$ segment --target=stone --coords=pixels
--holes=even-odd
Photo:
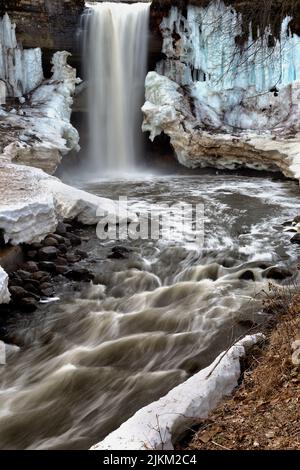
[[[67,253],[66,256],[66,258],[68,262],[73,264],[78,262],[81,259],[80,256],[76,255],[72,253]]]
[[[69,270],[69,268],[67,266],[59,265],[57,266],[56,267],[56,273],[61,275],[65,275]]]
[[[40,260],[45,261],[47,261],[55,259],[57,257],[58,251],[56,247],[50,246],[48,247],[44,247],[39,250],[39,256]]]
[[[31,277],[33,279],[38,280],[36,281],[41,281],[42,279],[46,279],[44,278],[50,279],[50,277],[48,273],[44,271],[40,271],[33,273]],[[42,264],[41,262],[40,264]],[[47,265],[48,267],[48,264]]]
[[[11,296],[13,300],[17,299],[21,299],[26,297],[28,296],[28,292],[22,287],[18,286],[10,286],[9,289]]]
[[[67,232],[65,224],[62,222],[58,222],[56,229],[56,230],[55,234],[62,236],[66,235]]]
[[[72,280],[77,281],[83,281],[87,282],[90,281],[94,279],[94,275],[91,272],[84,268],[78,268],[74,267],[74,268],[70,270],[66,273],[66,277]]]
[[[255,276],[253,272],[254,271],[248,270],[246,271],[245,271],[240,275],[239,279],[242,280],[248,280],[255,281]]]
[[[298,233],[294,235],[290,241],[292,242],[290,243],[296,244],[300,244],[300,233]]]
[[[24,269],[30,273],[33,273],[38,271],[38,266],[36,262],[32,261],[27,261],[29,262],[26,262],[23,266]]]
[[[37,257],[38,252],[35,250],[31,250],[27,252],[27,258],[31,259],[32,260],[36,259]]]
[[[40,269],[49,273],[54,274],[56,273],[56,264],[50,261],[43,261],[39,263],[39,267]]]
[[[284,267],[270,267],[272,268],[268,268],[264,273],[264,277],[265,277],[268,279],[283,280],[285,279],[293,276],[293,272],[290,270]]]
[[[44,246],[57,247],[59,244],[59,242],[53,237],[47,237],[44,242]]]
[[[22,298],[18,303],[18,308],[22,311],[26,313],[31,313],[35,311],[36,311],[38,304],[37,300],[33,297],[25,297],[27,298]]]
[[[127,259],[130,255],[130,254],[133,250],[123,246],[114,246],[116,247],[112,248],[112,253],[107,257],[110,259]]]
[[[67,237],[70,242],[71,242],[72,246],[77,246],[81,245],[81,238],[76,235],[69,233],[67,233],[66,237]]]

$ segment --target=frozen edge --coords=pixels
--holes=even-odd
[[[265,338],[263,334],[246,336],[227,351],[220,354],[212,364],[198,373],[182,384],[171,390],[167,395],[143,408],[116,430],[110,434],[101,442],[92,447],[91,450],[173,450],[173,445],[186,429],[190,427],[201,419],[207,418],[209,413],[227,396],[231,395],[238,382],[241,372],[240,359],[245,356],[250,348]]]
[[[10,294],[8,288],[8,276],[1,266],[0,267],[0,304],[5,303],[9,303],[10,299]]]

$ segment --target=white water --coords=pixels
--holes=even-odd
[[[150,3],[125,4],[104,2],[97,4],[87,4],[90,8],[85,16],[87,20],[85,26],[84,46],[88,84],[89,134],[89,161],[94,173],[129,173],[135,166],[141,151],[141,107],[143,103],[147,56],[147,43]]]

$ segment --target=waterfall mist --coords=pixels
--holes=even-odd
[[[141,127],[142,117],[141,108],[144,97],[144,83],[146,74],[148,33],[150,3],[139,3],[129,4],[104,2],[96,4],[87,4],[90,8],[85,16],[84,50],[85,64],[85,71],[88,82],[89,165],[94,174],[127,173],[134,169],[142,152],[142,138]]]

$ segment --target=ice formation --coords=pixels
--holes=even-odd
[[[5,14],[2,19],[0,17],[0,79],[5,83],[7,95],[13,97],[21,97],[36,88],[43,81],[42,56],[40,48],[23,50],[22,46],[17,43],[15,31],[16,25],[11,23],[9,16]]]
[[[172,7],[168,17],[164,18],[160,26],[163,37],[163,46],[162,51],[167,57],[157,65],[157,71],[167,76],[181,85],[187,85],[204,83],[215,91],[223,91],[237,88],[248,89],[252,87],[259,92],[267,91],[276,86],[285,86],[300,78],[300,38],[289,31],[289,24],[292,18],[286,17],[282,23],[280,39],[273,38],[269,29],[260,33],[258,39],[253,40],[250,24],[248,40],[242,45],[236,40],[242,36],[242,16],[235,11],[231,6],[226,6],[221,0],[214,0],[205,8],[189,5],[186,18],[177,7]],[[270,47],[270,37],[275,44]],[[200,95],[203,84],[199,90]]]
[[[8,303],[10,299],[10,296],[8,288],[8,276],[2,268],[0,265],[0,304],[3,303]]]
[[[76,77],[76,70],[67,64],[68,52],[56,52],[53,57],[53,74],[50,80],[45,81],[32,92],[29,99],[16,109],[8,111],[0,110],[0,114],[3,119],[1,126],[7,131],[2,140],[2,144],[6,158],[13,162],[34,166],[42,169],[50,174],[54,173],[63,156],[72,150],[78,150],[79,135],[76,129],[70,123],[72,100],[76,85],[82,81]]]
[[[261,334],[247,336],[233,346],[227,352],[220,354],[211,365],[193,376],[187,381],[171,390],[168,394],[157,401],[141,409],[131,418],[110,434],[100,443],[94,446],[91,450],[173,450],[173,445],[184,432],[201,419],[206,419],[210,411],[214,409],[223,398],[231,394],[238,383],[241,371],[240,364],[240,358],[244,357],[249,348],[265,337]]]
[[[248,41],[241,45],[242,17],[231,7],[226,7],[222,1],[216,0],[204,8],[189,5],[186,18],[176,7],[171,8],[169,15],[161,23],[164,59],[158,63],[156,72],[150,72],[146,79],[146,102],[143,108],[144,116],[143,130],[150,132],[151,139],[163,132],[169,136],[178,160],[187,167],[212,166],[231,169],[240,166],[261,169],[279,170],[288,176],[298,178],[300,174],[300,138],[299,131],[300,103],[300,38],[289,30],[290,17],[286,17],[282,24],[280,38],[273,38],[268,28],[253,41],[250,24]]]

